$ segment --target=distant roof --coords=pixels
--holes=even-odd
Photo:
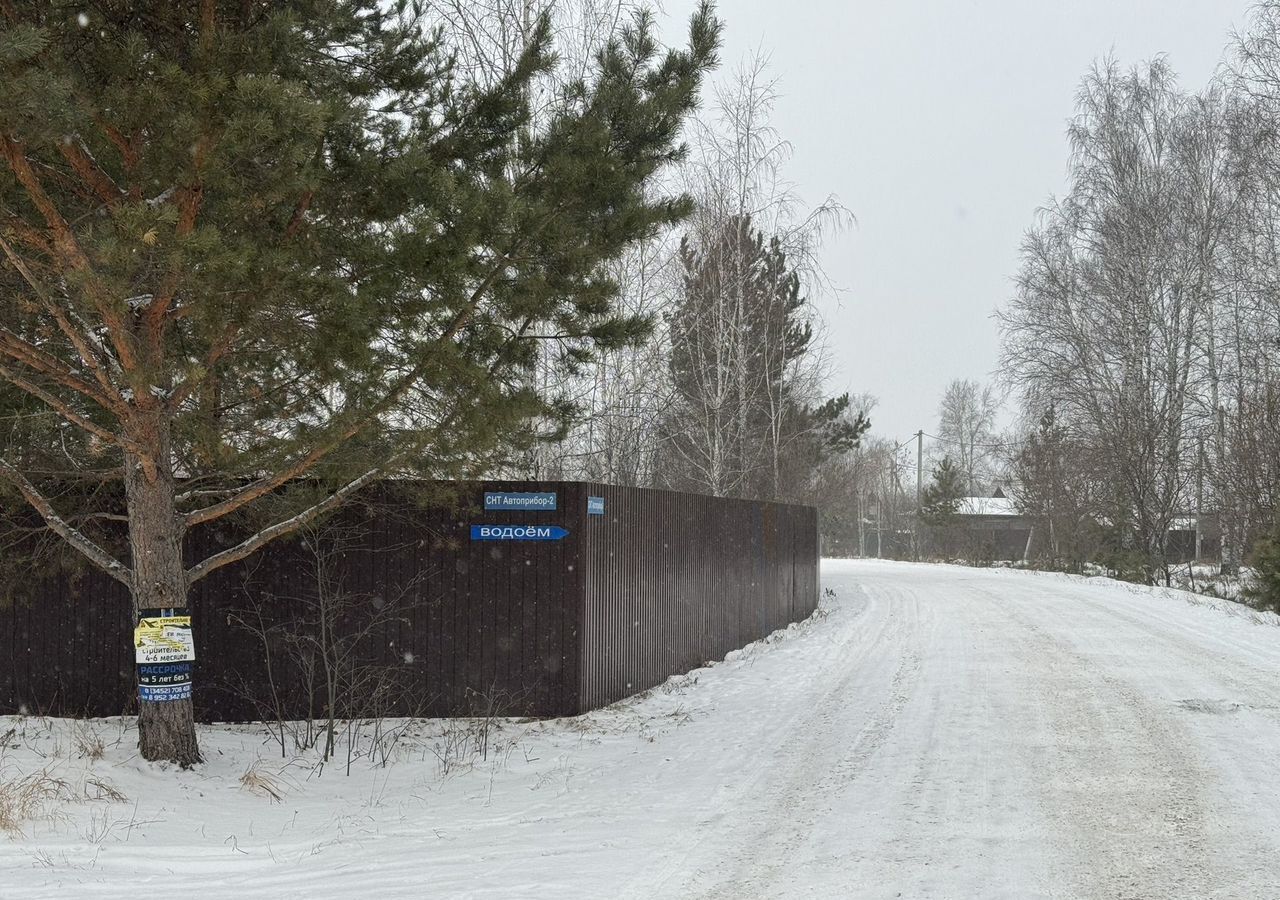
[[[957,509],[957,515],[986,516],[1017,516],[1021,514],[1013,500],[1003,497],[966,497],[960,499]]]

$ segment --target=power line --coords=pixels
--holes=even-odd
[[[1011,442],[1003,441],[998,443],[978,442],[974,442],[967,444],[973,448],[992,449],[1004,449],[1008,447]],[[965,442],[950,438],[944,438],[933,434],[925,433],[925,437],[944,443],[950,444],[954,446],[966,446]]]

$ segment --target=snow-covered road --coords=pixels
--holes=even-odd
[[[108,827],[98,804],[74,808],[16,840],[0,839],[0,898],[121,896],[122,891],[243,900],[340,897],[909,898],[1280,898],[1280,629],[1235,605],[1196,605],[1186,595],[1054,575],[886,563],[824,562],[825,615],[635,700],[569,722],[508,724],[501,757],[444,778],[412,744],[389,769],[357,766],[352,777],[308,778],[297,765],[281,776],[283,803],[246,792],[238,783],[248,761],[271,753],[253,729],[208,729],[201,737],[211,762],[197,773],[161,773],[136,761],[127,736],[91,769],[129,797],[119,827]],[[9,769],[40,750],[36,739],[9,752]]]
[[[1092,583],[1055,576],[957,568],[834,562],[826,565],[823,582],[839,594],[832,640],[813,656],[809,684],[782,683],[768,698],[756,755],[726,820],[701,823],[682,838],[695,861],[668,891],[673,896],[1277,898],[1280,890],[1280,632],[1223,613],[1110,582]]]

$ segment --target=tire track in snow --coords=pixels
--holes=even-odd
[[[699,871],[678,896],[697,896],[709,899],[774,896],[777,879],[811,832],[819,816],[830,809],[830,799],[846,790],[883,746],[914,693],[921,668],[919,605],[914,595],[877,592],[876,603],[885,607],[887,626],[877,636],[863,636],[856,657],[842,659],[840,677],[771,756],[766,774],[773,777],[747,804],[742,828],[729,838],[730,843],[707,870]],[[867,664],[892,672],[882,698],[866,716],[856,701],[868,691]],[[709,889],[696,894],[699,884],[712,883]],[[886,655],[881,661],[873,658],[878,652]]]
[[[1280,685],[1274,681],[1274,663],[1270,668],[1247,656],[1247,648],[1224,641],[1215,632],[1193,632],[1186,626],[1152,614],[1147,615],[1101,598],[1087,597],[1080,601],[1099,614],[1120,619],[1144,635],[1147,640],[1159,642],[1166,652],[1180,656],[1188,670],[1211,674],[1211,679],[1222,684],[1219,698],[1182,698],[1189,701],[1211,703],[1229,696],[1242,698],[1242,705],[1280,723]],[[1214,642],[1216,647],[1210,646],[1205,642]],[[1276,643],[1280,647],[1280,634]]]
[[[619,895],[627,900],[648,900],[653,897],[689,897],[692,870],[709,869],[733,851],[717,845],[725,841],[726,829],[745,829],[737,810],[751,806],[782,769],[775,758],[801,729],[813,710],[808,692],[799,693],[796,682],[786,681],[779,685],[781,691],[799,694],[787,701],[788,716],[764,715],[754,723],[755,730],[748,734],[740,729],[727,737],[736,742],[756,741],[760,748],[755,767],[731,772],[704,801],[705,812],[690,831],[672,836],[675,849],[668,849],[650,861],[644,878],[632,880],[622,887]],[[817,627],[837,629],[836,634],[843,632],[838,642],[810,648],[804,664],[814,663],[815,676],[849,677],[847,666],[862,659],[879,646],[890,628],[896,624],[884,599],[859,588],[841,592],[834,606],[828,606],[830,620]],[[699,757],[692,762],[700,766],[708,761]]]
[[[1065,638],[1048,630],[1055,621],[1034,618],[1022,605],[1004,600],[1012,639],[1019,641],[1027,666],[1026,677],[1041,690],[1044,714],[1054,741],[1046,746],[1040,803],[1057,836],[1056,881],[1066,888],[1060,896],[1138,900],[1153,897],[1203,898],[1221,896],[1220,888],[1232,879],[1214,863],[1219,851],[1206,835],[1207,803],[1201,787],[1211,780],[1210,773],[1191,750],[1192,743],[1169,713],[1078,650]]]

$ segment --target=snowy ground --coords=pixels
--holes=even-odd
[[[284,762],[258,729],[218,727],[201,733],[209,763],[195,772],[162,771],[138,761],[125,723],[94,722],[106,754],[93,762],[93,736],[64,721],[0,719],[0,784],[43,775],[53,787],[18,836],[0,837],[0,898],[184,896],[203,898],[595,897],[1280,898],[1280,626],[1235,604],[1104,581],[1013,571],[844,561],[824,563],[823,584],[835,592],[817,618],[642,697],[578,720],[502,724],[490,737],[488,760],[476,758],[466,724],[420,723],[402,738],[386,768],[359,759],[348,776],[332,766],[317,774],[310,758]],[[255,788],[240,781],[250,767],[265,777]]]

